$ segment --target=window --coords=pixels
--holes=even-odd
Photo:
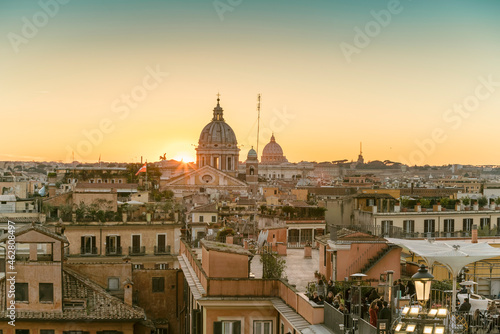
[[[169,265],[168,267],[168,264],[164,263],[157,263],[159,264],[155,264],[155,269],[164,270],[168,269]]]
[[[444,224],[443,231],[447,233],[454,232],[454,228],[455,224],[454,219],[444,219]]]
[[[216,216],[212,216],[211,219],[211,220],[214,224],[217,220],[217,217]]]
[[[96,237],[94,236],[81,236],[81,254],[86,255],[93,254],[97,254],[96,241]]]
[[[240,334],[241,332],[241,321],[217,321],[219,322],[214,322],[214,334]]]
[[[15,283],[15,301],[24,302],[29,302],[28,285],[28,283]]]
[[[473,223],[473,219],[469,218],[464,218],[463,221],[463,231],[467,232],[471,232]]]
[[[168,329],[163,328],[163,329],[161,328],[159,328],[155,330],[155,334],[168,334]]]
[[[42,302],[53,302],[53,284],[51,283],[39,283],[39,301]]]
[[[44,329],[40,330],[40,334],[55,334],[55,330],[51,330]]]
[[[108,235],[110,236],[106,236],[106,255],[120,255],[121,253],[121,237],[116,235]]]
[[[404,220],[403,223],[403,228],[405,233],[414,233],[415,223],[415,221],[413,220]]]
[[[63,331],[63,334],[89,334],[89,332],[87,331]]]
[[[386,220],[382,221],[382,234],[387,235],[388,235],[392,232],[391,231],[393,225],[393,221],[391,220]]]
[[[28,329],[16,329],[15,332],[15,334],[30,334],[30,330]]]
[[[142,264],[133,264],[133,269],[144,269],[144,265]]]
[[[105,331],[97,331],[97,334],[120,334],[124,333],[121,331],[117,331],[113,330],[111,331],[107,330]]]
[[[152,280],[152,292],[164,292],[164,286],[165,282],[164,281],[164,277],[153,277]]]
[[[227,170],[232,170],[232,161],[231,157],[227,157]]]
[[[108,290],[113,291],[119,290],[120,289],[119,278],[115,277],[109,277],[108,280]]]
[[[427,219],[425,220],[424,221],[424,233],[431,233],[435,232],[435,220],[433,219]]]
[[[485,229],[490,230],[490,218],[480,218],[480,227],[481,229]]]
[[[254,321],[254,329],[253,333],[256,334],[272,334],[272,321]]]
[[[132,249],[131,249],[133,254],[137,254],[141,253],[141,236],[139,235],[132,235]]]
[[[166,235],[164,234],[161,234],[157,235],[157,249],[158,253],[165,253],[166,251]]]
[[[199,218],[199,222],[203,222],[204,221],[204,217],[201,215]]]

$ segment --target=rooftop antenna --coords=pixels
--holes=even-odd
[[[259,148],[259,141],[260,123],[260,108],[261,98],[261,94],[259,93],[257,98],[257,102],[258,120],[257,139],[256,150],[257,156],[258,158]]]

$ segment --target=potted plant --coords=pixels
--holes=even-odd
[[[471,201],[469,197],[467,196],[462,199],[462,203],[463,203],[465,207],[465,211],[470,211],[470,205]]]
[[[479,208],[483,208],[487,205],[488,201],[488,199],[484,196],[483,196],[478,199]]]
[[[496,205],[495,210],[500,210],[500,196],[495,199],[495,203]]]
[[[424,198],[420,199],[420,202],[422,207],[422,211],[425,212],[430,205],[431,201],[429,200],[431,199]]]

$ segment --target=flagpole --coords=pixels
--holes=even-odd
[[[147,158],[146,160],[146,190],[148,190],[148,173],[147,162]]]

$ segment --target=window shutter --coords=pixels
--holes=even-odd
[[[236,321],[234,322],[233,323],[233,334],[241,334],[241,321]]]
[[[94,251],[96,247],[96,237],[94,236],[92,236],[92,248],[91,253],[94,253]]]
[[[213,325],[213,331],[214,329],[213,333],[216,334],[222,334],[222,322],[218,321],[219,322],[214,322]]]
[[[106,249],[108,253],[110,250],[110,237],[108,236],[106,236]]]
[[[81,248],[83,249],[85,245],[85,239],[82,235],[81,240]]]
[[[122,237],[118,236],[116,238],[116,244],[117,248],[120,247],[121,247],[121,238]]]

